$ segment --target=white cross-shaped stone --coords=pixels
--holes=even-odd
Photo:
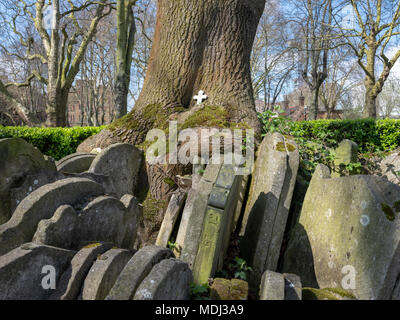
[[[194,100],[196,100],[198,105],[202,104],[202,102],[208,98],[205,94],[203,90],[200,90],[198,94],[199,95],[194,96]]]

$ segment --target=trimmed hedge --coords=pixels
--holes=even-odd
[[[81,143],[87,138],[101,131],[105,127],[84,127],[62,128],[42,128],[20,127],[8,127],[0,126],[0,139],[14,137],[18,137],[22,138],[36,147],[44,154],[53,157],[56,161],[66,156],[75,152],[80,143]]]
[[[344,139],[350,139],[358,144],[361,152],[388,151],[393,150],[400,146],[400,120],[393,120],[389,119],[385,120],[362,119],[358,120],[326,120],[306,121],[292,122],[287,128],[287,133],[295,137],[313,141],[320,141],[330,147],[335,147]]]

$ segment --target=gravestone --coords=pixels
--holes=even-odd
[[[122,202],[113,197],[107,196],[101,196],[96,198],[86,205],[78,216],[77,228],[74,233],[75,241],[75,246],[78,246],[85,242],[92,241],[98,241],[111,242],[120,247],[125,237],[124,231],[127,225],[125,220],[126,214],[126,209]]]
[[[400,148],[399,148],[394,151],[392,151],[389,155],[384,158],[380,164],[381,172],[382,170],[382,175],[386,177],[390,182],[400,185]]]
[[[91,153],[75,153],[67,156],[56,162],[58,172],[69,173],[81,173],[86,171],[89,170],[90,166],[94,159],[95,159],[96,155]]]
[[[345,165],[352,163],[357,162],[358,145],[354,142],[350,140],[346,139],[344,139],[335,150],[336,157],[334,161],[334,162],[336,166]]]
[[[227,279],[218,278],[214,279],[210,289],[210,298],[213,300],[247,300],[248,294],[248,283],[245,281],[237,279],[233,279],[229,280]]]
[[[63,205],[58,208],[54,214],[52,218],[43,220],[39,222],[37,230],[33,237],[32,241],[35,243],[44,244],[66,249],[73,249],[74,232],[77,225],[78,220],[78,216],[74,209],[69,205]]]
[[[177,250],[174,250],[175,255],[188,264],[192,269],[197,252],[203,226],[207,206],[207,202],[213,186],[217,178],[222,165],[210,162],[207,166],[201,179],[196,188],[192,188],[189,192],[187,197],[180,224],[176,241],[177,246]]]
[[[55,165],[45,159],[41,152],[21,138],[7,138],[5,139],[0,139],[0,178],[0,225],[6,222],[11,218],[12,212],[11,204],[10,189],[22,181],[27,174],[33,173],[39,170],[43,170],[56,171]]]
[[[143,207],[134,196],[128,194],[123,196],[120,200],[126,208],[126,212],[124,220],[125,230],[124,236],[121,247],[128,249],[133,249],[136,240],[137,234],[137,230],[139,222],[143,214]]]
[[[261,280],[259,296],[260,296],[260,300],[285,300],[285,281],[284,276],[280,273],[268,270],[264,272]]]
[[[63,272],[68,266],[76,251],[72,251],[48,246],[31,243],[26,243],[2,256],[0,256],[0,300],[42,300],[48,298],[52,290],[43,286],[43,279],[46,275],[55,277],[55,285]],[[51,274],[43,267],[50,266],[54,268],[55,274]]]
[[[181,212],[185,203],[187,193],[183,192],[177,192],[172,195],[170,200],[161,226],[158,235],[156,242],[156,245],[163,247],[167,247],[169,240],[174,228],[179,215]]]
[[[190,284],[193,280],[192,273],[187,264],[182,261],[171,258],[163,260],[160,263],[156,264],[148,275],[139,286],[134,296],[134,300],[188,300],[190,297]]]
[[[294,274],[290,274],[284,273],[283,275],[285,282],[285,300],[302,300],[302,285],[300,277]]]
[[[140,167],[141,167],[142,155],[141,151],[132,145],[128,144],[117,143],[108,147],[100,152],[100,154],[95,158],[90,167],[89,172],[98,174],[107,175],[111,178],[117,197],[119,198],[126,194],[133,194],[136,184]]]
[[[84,281],[93,263],[97,258],[97,257],[112,248],[113,244],[109,243],[95,243],[86,246],[79,250],[72,259],[69,267],[63,272],[57,285],[56,291],[50,296],[50,300],[73,300],[77,299]]]
[[[91,268],[84,282],[82,290],[82,300],[104,300],[113,286],[120,273],[133,255],[130,251],[122,249],[112,249],[99,256]]]
[[[242,176],[236,175],[236,171],[234,165],[223,165],[220,170],[216,181],[208,198],[206,214],[204,220],[203,226],[193,269],[194,281],[199,284],[206,283],[211,276],[218,270],[222,268],[224,256],[228,247],[231,234],[235,210],[237,205],[239,189],[241,182]]]
[[[281,246],[289,212],[299,164],[299,153],[296,143],[275,132],[266,135],[259,148],[251,183],[249,196],[243,221],[245,232],[241,245],[241,252],[244,258],[254,271],[250,274],[250,287],[256,289],[265,270],[275,271],[277,267]]]
[[[378,176],[366,176],[362,175],[337,178],[331,178],[329,170],[325,165],[319,165],[314,174],[306,195],[299,220],[291,234],[288,246],[285,253],[283,264],[284,272],[294,273],[300,276],[305,287],[312,287],[345,289],[360,299],[389,299],[394,289],[395,284],[400,274],[400,266],[398,262],[400,258],[400,219],[398,209],[396,205],[400,199],[400,187]]]
[[[125,266],[118,277],[105,300],[132,300],[139,286],[148,275],[154,266],[164,259],[169,259],[172,253],[170,250],[156,246],[147,246],[135,253]]]
[[[38,223],[44,219],[50,219],[59,206],[68,204],[72,205],[80,201],[86,197],[99,195],[103,193],[102,187],[98,184],[90,180],[82,178],[68,178],[41,187],[33,192],[27,197],[23,199],[14,212],[12,218],[6,223],[0,226],[0,256],[26,242],[31,241],[37,229]]]

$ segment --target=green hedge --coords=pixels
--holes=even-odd
[[[4,138],[17,137],[22,138],[36,147],[44,154],[52,157],[56,160],[58,160],[69,154],[76,152],[76,148],[87,138],[101,131],[105,127],[84,127],[62,128],[42,128],[20,127],[6,127],[0,126],[0,139]]]
[[[287,126],[286,133],[296,137],[314,141],[320,141],[333,148],[344,139],[349,139],[357,143],[362,151],[366,152],[369,151],[387,151],[392,150],[400,146],[400,120],[384,120],[363,119],[359,120],[326,120],[306,121],[292,122]]]

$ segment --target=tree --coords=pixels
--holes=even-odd
[[[134,40],[136,29],[135,21],[133,12],[133,8],[136,3],[136,0],[117,0],[117,38],[116,61],[115,97],[116,105],[116,119],[120,118],[127,114],[127,103],[130,81],[130,75],[132,63],[132,57],[134,46]]]
[[[144,142],[148,131],[153,128],[168,129],[168,120],[175,119],[180,126],[187,124],[192,127],[213,126],[227,124],[239,127],[253,127],[256,133],[261,134],[261,126],[256,113],[250,70],[250,57],[257,26],[265,5],[265,0],[248,1],[244,0],[178,0],[174,1],[158,0],[157,20],[154,38],[146,75],[141,93],[132,111],[112,124],[110,130],[102,132],[96,137],[91,138],[93,145],[104,146],[104,141],[119,141],[139,145]],[[184,175],[181,172],[147,165],[147,173],[149,185],[149,193],[144,203],[145,211],[147,199],[156,199],[156,201],[168,201],[168,180],[176,179],[176,174]],[[192,98],[201,89],[208,95],[206,106],[197,106]]]
[[[60,0],[52,0],[48,2],[44,0],[38,0],[32,3],[28,3],[23,0],[16,0],[18,7],[11,20],[12,29],[22,45],[26,48],[26,55],[20,59],[38,60],[47,65],[47,77],[34,69],[26,81],[28,82],[35,78],[47,85],[47,97],[46,110],[48,126],[67,126],[67,111],[68,96],[74,80],[80,69],[80,66],[88,45],[95,34],[97,26],[100,20],[111,12],[111,4],[106,0],[91,1],[87,0],[76,6],[74,1],[68,0],[69,9],[61,10]],[[26,39],[17,27],[17,21],[20,16],[20,9],[33,24],[39,36],[45,53],[32,52],[33,38]],[[83,28],[77,15],[84,10],[95,7],[88,28]],[[52,14],[50,32],[44,23],[44,13],[50,6]],[[109,8],[105,13],[105,7]],[[4,51],[8,51],[3,45]]]
[[[377,97],[382,91],[385,82],[388,78],[393,67],[400,56],[400,49],[395,51],[390,59],[387,55],[392,47],[393,41],[400,33],[398,29],[400,25],[400,1],[382,0],[365,0],[361,1],[353,0],[344,1],[345,8],[351,11],[349,19],[355,22],[353,26],[349,25],[337,20],[335,26],[340,32],[339,36],[343,37],[355,54],[358,62],[365,74],[365,103],[363,117],[377,118]]]
[[[333,15],[332,0],[302,0],[298,5],[298,9],[294,12],[299,16],[294,19],[300,27],[302,31],[302,39],[295,41],[302,55],[302,77],[310,89],[312,95],[312,99],[310,104],[309,119],[313,120],[317,119],[319,99],[319,92],[322,85],[327,77],[328,59],[330,44],[330,26]]]

